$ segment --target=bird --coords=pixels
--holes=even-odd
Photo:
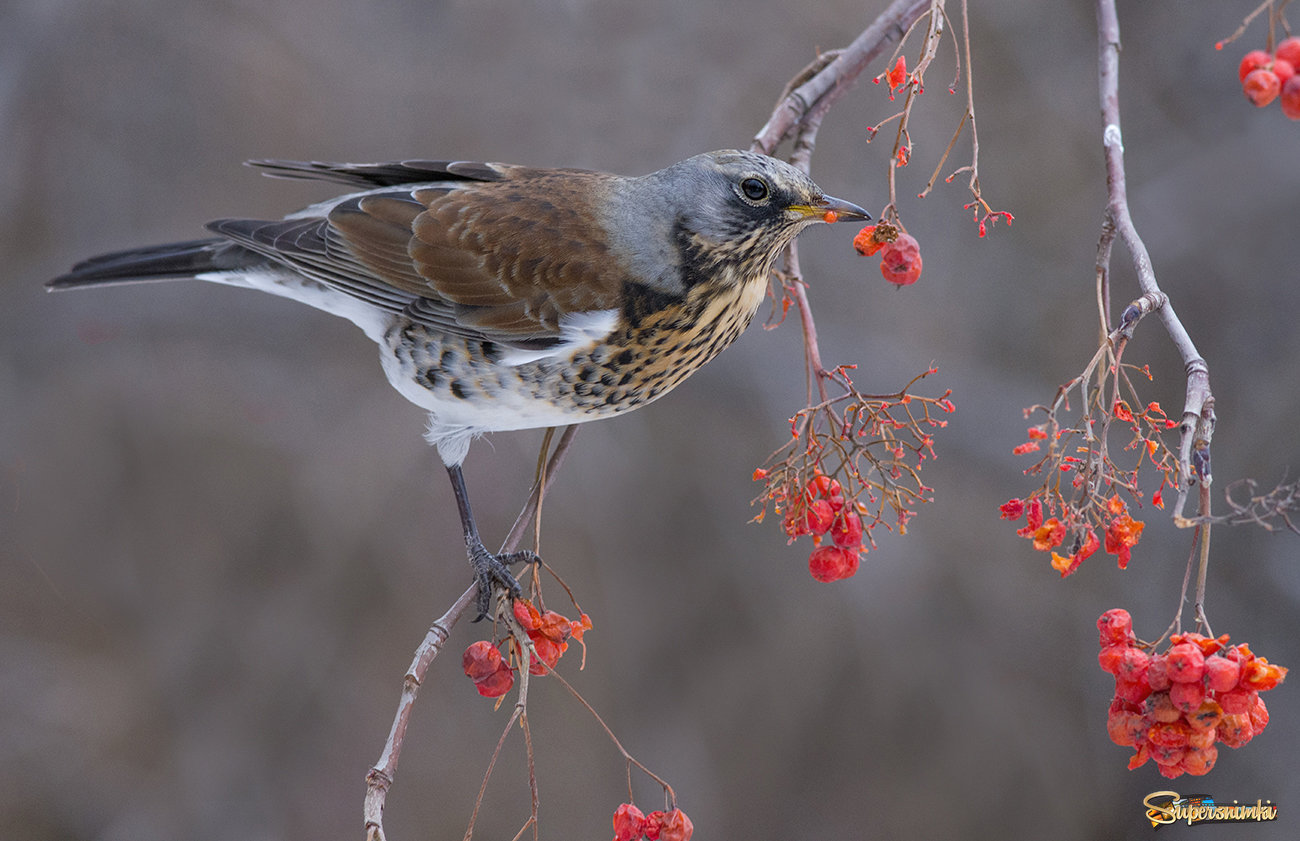
[[[667,393],[734,341],[752,320],[767,291],[772,262],[799,233],[814,223],[870,219],[861,206],[826,195],[803,171],[774,157],[748,151],[723,150],[697,155],[647,175],[630,177],[594,171],[465,161],[413,160],[366,164],[258,159],[246,163],[274,177],[339,182],[353,191],[274,220],[230,218],[207,223],[208,238],[106,253],[83,261],[46,284],[52,290],[190,278],[268,292],[350,320],[378,345],[383,371],[395,390],[428,413],[427,441],[435,447],[451,482],[477,592],[478,619],[488,615],[495,587],[516,598],[522,591],[509,566],[538,560],[532,552],[492,553],[484,546],[472,513],[462,467],[472,441],[485,433],[557,426],[603,418],[646,405]]]

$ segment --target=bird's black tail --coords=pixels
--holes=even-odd
[[[212,238],[127,250],[100,255],[78,263],[67,273],[46,283],[48,290],[60,290],[92,286],[193,278],[204,273],[236,271],[266,265],[266,258],[225,239]]]

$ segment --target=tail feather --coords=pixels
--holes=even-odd
[[[133,249],[100,255],[78,263],[67,273],[53,279],[46,284],[49,291],[83,287],[194,278],[197,274],[254,268],[267,265],[267,258],[225,239],[212,238]]]

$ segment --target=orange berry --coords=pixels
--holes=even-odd
[[[693,833],[693,825],[688,816],[680,808],[676,808],[662,816],[659,841],[689,841]]]
[[[854,248],[863,256],[872,256],[885,245],[885,241],[876,238],[877,225],[869,225],[862,228],[855,237],[853,241]]]

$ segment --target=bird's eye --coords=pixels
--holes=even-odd
[[[769,189],[767,184],[763,180],[753,177],[743,179],[740,183],[740,187],[742,192],[745,197],[752,201],[761,201],[767,198],[769,194]]]

